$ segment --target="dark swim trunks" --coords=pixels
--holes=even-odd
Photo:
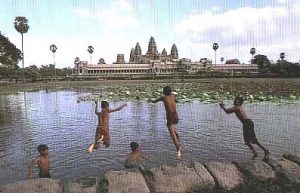
[[[95,137],[94,149],[97,149],[99,145],[98,140],[102,138],[100,137],[103,136],[103,144],[107,147],[111,146],[110,145],[110,141],[109,128],[107,127],[101,126],[97,126]]]
[[[49,172],[45,173],[39,173],[39,177],[42,178],[51,178],[51,176]]]
[[[124,165],[126,169],[127,168],[138,168],[139,164],[135,161],[136,162],[131,162],[127,160],[126,160]]]
[[[179,120],[177,112],[175,111],[176,112],[168,113],[166,114],[167,122],[167,126],[174,125],[172,124],[177,124]]]
[[[247,119],[243,121],[243,133],[244,141],[246,145],[252,143],[254,144],[258,142],[258,141],[255,134],[254,128],[254,124],[252,120],[251,119]]]

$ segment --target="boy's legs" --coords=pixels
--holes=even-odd
[[[250,143],[253,142],[253,135],[254,130],[255,129],[251,129],[251,125],[249,128],[249,125],[245,125],[244,123],[243,128],[243,136],[245,144],[248,146],[253,153],[254,154],[252,158],[252,159],[256,159],[254,158],[258,157],[258,153],[255,150],[252,144]],[[252,130],[253,130],[253,132],[251,132]]]
[[[176,130],[175,124],[171,124],[173,125],[168,125],[168,129],[170,133],[172,140],[176,147],[177,153],[178,160],[179,159],[181,159],[182,155],[182,148],[180,142],[179,136]]]
[[[87,150],[88,153],[92,153],[94,149],[98,149],[100,142],[103,141],[104,136],[101,134],[101,127],[97,126],[96,132],[95,135],[95,142],[89,145],[88,149]]]
[[[248,134],[247,134],[249,138],[249,142],[253,144],[255,144],[261,148],[264,152],[265,157],[266,157],[270,154],[269,150],[268,150],[260,144],[256,136],[254,128],[254,124],[253,123],[249,125],[251,126],[248,128],[247,129]]]
[[[100,143],[103,139],[103,136],[101,132],[101,127],[98,126],[96,132],[95,137],[94,148],[92,149],[98,149]]]
[[[110,145],[110,135],[102,135],[103,137],[103,144],[107,147],[111,146]]]
[[[253,155],[252,159],[256,159],[254,158],[258,157],[258,154],[255,150],[252,144],[251,143],[247,143],[249,144],[246,144],[252,151],[254,155]]]
[[[255,144],[261,148],[264,152],[264,155],[266,159],[270,154],[270,151],[260,144],[258,140],[256,140],[254,144]]]
[[[243,123],[243,132],[245,144],[251,149],[254,155],[253,154],[253,159],[257,157],[258,157],[258,155],[254,148],[252,144],[256,144],[257,145],[264,150],[266,157],[269,153],[270,152],[259,143],[254,130],[254,124],[252,120],[248,119],[247,121]]]

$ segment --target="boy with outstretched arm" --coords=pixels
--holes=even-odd
[[[38,146],[38,150],[40,154],[39,156],[32,160],[32,161],[29,166],[28,171],[28,177],[30,180],[33,176],[33,169],[32,169],[35,164],[37,164],[40,170],[39,175],[40,178],[51,178],[51,176],[49,172],[49,167],[50,165],[48,155],[48,149],[47,145],[43,144]]]
[[[258,154],[255,150],[252,144],[255,144],[261,148],[264,152],[265,158],[268,158],[269,154],[270,156],[270,151],[261,145],[256,137],[254,129],[254,124],[252,120],[248,118],[245,112],[242,107],[243,102],[243,98],[239,96],[234,99],[234,107],[226,109],[224,104],[222,103],[219,104],[220,106],[225,112],[227,114],[235,113],[235,114],[240,121],[242,122],[243,126],[243,135],[245,144],[251,149],[254,155],[253,155],[252,159],[255,159],[257,156],[258,158]]]
[[[179,121],[178,116],[176,109],[176,101],[177,103],[176,97],[172,94],[172,90],[170,86],[166,86],[163,88],[163,92],[164,96],[163,96],[158,99],[153,101],[154,102],[156,102],[163,101],[165,108],[166,111],[167,125],[169,132],[174,144],[175,144],[177,152],[177,158],[180,159],[182,158],[182,147],[180,143],[180,139],[176,129],[176,125],[178,122]]]
[[[109,115],[110,113],[122,110],[128,104],[124,104],[119,107],[114,109],[110,109],[109,107],[109,103],[106,101],[102,101],[101,104],[101,112],[98,112],[98,101],[95,101],[96,106],[95,107],[95,114],[97,115],[98,119],[98,125],[96,131],[95,137],[95,141],[94,143],[89,145],[88,150],[87,148],[88,153],[92,153],[94,149],[98,149],[100,142],[104,142],[102,143],[107,147],[109,147],[110,143],[109,126]]]

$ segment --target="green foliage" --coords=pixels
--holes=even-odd
[[[22,59],[21,52],[15,45],[10,42],[8,38],[2,35],[0,31],[0,74],[2,77],[9,78],[16,74],[16,73],[18,69],[18,65],[17,67],[18,62]]]
[[[276,64],[271,64],[266,55],[256,55],[252,61],[253,64],[257,64],[259,69],[260,73],[265,74],[276,74],[282,77],[300,77],[300,64],[298,63],[293,63],[286,60],[284,60],[283,53],[281,53],[280,58],[282,58],[275,63]]]
[[[262,83],[254,84],[249,81],[249,85],[240,85],[236,84],[228,85],[218,85],[214,88],[211,84],[207,87],[203,87],[203,84],[195,83],[179,83],[170,85],[173,89],[173,93],[180,102],[184,102],[199,101],[205,103],[217,103],[221,102],[232,103],[233,99],[238,95],[242,95],[248,103],[259,102],[267,102],[290,103],[296,103],[300,99],[297,93],[288,93],[282,89],[282,85],[273,85]],[[162,90],[162,84],[137,84],[125,85],[115,84],[117,85],[102,88],[100,91],[95,88],[94,87],[91,95],[84,96],[77,98],[81,101],[109,100],[112,101],[138,101],[151,102],[163,95]]]
[[[35,81],[39,79],[40,75],[40,73],[38,67],[36,65],[32,65],[30,66],[25,68],[25,77],[31,79],[33,81]]]
[[[285,60],[278,60],[276,64],[272,65],[271,69],[270,67],[270,72],[273,73],[278,74],[284,77],[300,77],[300,64],[298,63],[292,63]]]
[[[261,73],[267,73],[269,70],[271,64],[268,58],[266,57],[268,56],[263,55],[259,55],[261,54],[254,56],[254,59],[252,61],[253,64],[257,64],[259,69]]]
[[[21,55],[21,51],[17,48],[16,47],[15,45],[10,42],[8,38],[2,35],[0,31],[0,64],[7,66],[13,66],[17,65],[18,61],[22,59]]]
[[[27,32],[29,29],[28,20],[25,18],[27,17],[17,16],[15,19],[14,25],[16,30],[20,33],[23,34],[23,33],[27,33]]]

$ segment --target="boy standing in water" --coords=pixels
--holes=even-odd
[[[163,101],[165,108],[166,112],[167,124],[168,129],[174,144],[175,144],[177,152],[177,158],[180,159],[182,158],[182,147],[180,143],[180,139],[176,129],[176,125],[178,122],[178,115],[176,109],[176,103],[177,101],[174,95],[172,95],[172,90],[170,86],[167,86],[163,88],[163,92],[165,96],[161,97],[153,102],[156,102]]]
[[[252,145],[253,144],[255,144],[261,148],[264,152],[265,158],[268,158],[269,154],[270,156],[270,151],[261,145],[256,137],[254,129],[254,124],[252,120],[247,117],[245,112],[242,107],[243,102],[243,98],[239,96],[234,99],[234,107],[226,109],[224,104],[222,103],[219,104],[220,106],[225,112],[227,114],[235,113],[235,114],[240,121],[242,122],[243,126],[243,135],[245,144],[251,149],[254,155],[253,155],[252,159],[255,159],[257,156],[258,158],[258,153],[257,153]]]
[[[94,149],[98,149],[99,143],[102,141],[105,146],[108,147],[109,147],[110,143],[109,126],[109,115],[110,113],[122,110],[128,104],[123,104],[123,105],[115,109],[109,109],[109,103],[106,101],[102,101],[101,104],[102,111],[100,112],[97,111],[98,107],[98,101],[95,101],[96,106],[95,109],[95,113],[98,117],[98,125],[96,131],[95,137],[95,141],[94,143],[89,145],[88,150],[87,148],[88,153],[92,153]]]
[[[148,159],[142,152],[138,147],[139,147],[139,144],[135,142],[131,142],[130,145],[132,152],[129,154],[128,155],[124,165],[125,165],[125,168],[134,168],[139,167],[139,165],[138,160],[139,162],[140,158],[142,158],[146,160],[148,160]]]
[[[33,172],[32,169],[35,164],[37,164],[38,165],[40,170],[39,177],[42,178],[51,178],[51,176],[49,172],[49,166],[48,149],[47,145],[42,144],[44,145],[38,145],[38,150],[40,154],[39,156],[32,160],[32,161],[28,169],[28,177],[30,180],[33,176]]]

